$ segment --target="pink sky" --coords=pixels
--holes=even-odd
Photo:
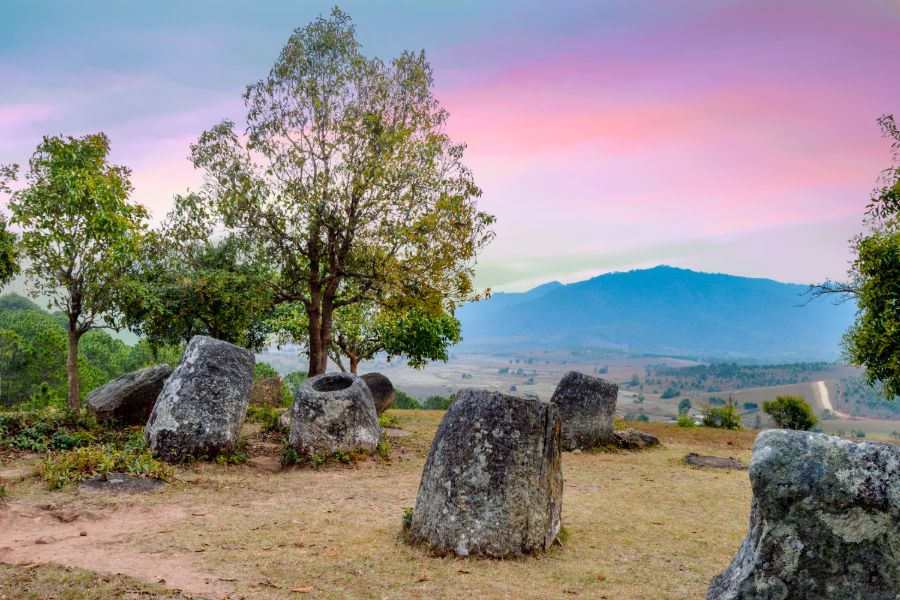
[[[451,135],[468,144],[467,160],[484,192],[482,207],[498,216],[497,238],[481,261],[478,283],[498,289],[521,289],[552,279],[570,281],[606,272],[661,264],[802,282],[842,277],[848,260],[847,239],[860,230],[862,213],[878,172],[889,163],[888,147],[874,124],[879,114],[900,111],[900,5],[896,0],[814,1],[687,0],[663,5],[647,0],[572,2],[437,3],[419,9],[416,4],[350,2],[343,6],[354,18],[365,50],[386,58],[403,49],[426,49],[434,66],[438,98],[451,111]],[[6,84],[0,92],[0,162],[25,162],[43,133],[108,131],[117,160],[133,168],[136,197],[162,217],[175,195],[201,183],[186,159],[189,144],[204,130],[224,117],[239,118],[242,86],[264,76],[292,27],[304,25],[328,4],[299,7],[276,2],[246,14],[227,2],[212,20],[190,14],[178,16],[107,14],[83,36],[73,36],[62,22],[91,15],[66,15],[27,6],[0,30],[0,73]]]

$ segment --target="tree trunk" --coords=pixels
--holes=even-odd
[[[350,366],[350,371],[352,374],[357,375],[358,366],[360,362],[359,358],[355,356],[349,356]]]
[[[73,409],[77,409],[81,407],[80,392],[80,385],[78,369],[78,346],[80,333],[70,327],[68,334],[68,344],[67,367],[68,386],[67,401],[69,408]]]

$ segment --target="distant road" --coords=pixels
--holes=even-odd
[[[832,403],[831,403],[828,389],[824,381],[818,381],[814,383],[814,389],[819,399],[821,405],[824,410],[835,412]]]

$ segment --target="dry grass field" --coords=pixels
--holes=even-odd
[[[0,566],[0,598],[73,598],[168,597],[174,589],[193,596],[219,598],[549,598],[670,599],[703,598],[710,578],[726,567],[746,532],[750,495],[746,471],[697,470],[681,462],[687,451],[749,460],[754,433],[682,428],[643,422],[641,428],[661,436],[662,449],[639,452],[564,454],[565,483],[563,517],[568,538],[546,555],[506,561],[433,557],[401,540],[403,508],[413,506],[424,460],[442,413],[435,411],[391,411],[409,436],[392,438],[391,459],[322,467],[277,469],[277,446],[255,434],[255,425],[246,426],[254,459],[242,465],[196,464],[179,468],[176,482],[148,495],[111,495],[71,490],[51,492],[27,470],[39,459],[25,455],[5,458],[0,474],[6,482],[8,497],[0,512],[0,562],[13,566]]]

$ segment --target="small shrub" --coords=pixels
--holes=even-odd
[[[738,411],[734,402],[731,401],[723,407],[719,408],[709,405],[703,406],[703,425],[708,427],[719,428],[734,430],[739,430],[743,429]]]
[[[661,395],[661,399],[669,399],[677,397],[680,395],[680,391],[673,387],[668,387]]]
[[[383,414],[378,417],[379,425],[383,428],[394,428],[399,425],[399,421],[396,416],[387,414]]]
[[[390,459],[390,455],[392,447],[385,432],[382,432],[382,435],[377,447],[377,451],[379,458],[386,461]]]
[[[684,398],[679,402],[678,409],[678,415],[686,415],[691,410],[692,406],[691,400],[688,398]]]
[[[266,405],[252,405],[248,407],[246,416],[247,420],[261,424],[263,431],[271,431],[277,429],[277,424],[280,414],[276,408]]]
[[[423,404],[423,408],[429,410],[447,410],[451,403],[451,399],[435,395],[427,398]]]
[[[295,464],[302,464],[305,462],[292,446],[286,445],[283,449],[281,455],[281,464],[284,466]]]
[[[680,427],[684,427],[691,428],[695,426],[694,418],[686,414],[678,414],[676,417],[676,424]]]
[[[618,431],[627,429],[628,427],[624,420],[617,417],[614,417],[614,430]]]
[[[149,451],[133,452],[108,444],[80,447],[48,453],[38,468],[38,473],[49,485],[51,490],[60,489],[98,475],[105,475],[110,472],[121,472],[136,476],[155,478],[170,481],[174,478],[175,468],[156,459]]]
[[[414,511],[414,507],[404,507],[403,510],[402,521],[404,529],[408,529],[411,525],[413,517]]]

